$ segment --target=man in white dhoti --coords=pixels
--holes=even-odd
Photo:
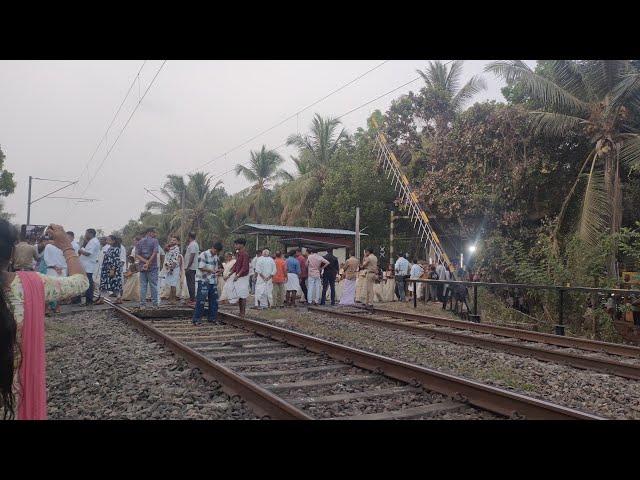
[[[256,261],[255,271],[257,275],[255,290],[255,308],[266,309],[269,305],[269,284],[271,283],[273,275],[276,273],[276,266],[274,261],[271,257],[268,249],[262,250],[262,256]]]
[[[344,278],[342,281],[344,284],[340,300],[339,305],[346,306],[355,305],[356,284],[359,266],[359,262],[355,256],[350,255],[343,265],[344,274]]]
[[[299,278],[301,271],[300,263],[296,257],[296,250],[291,250],[287,256],[286,260],[287,274],[287,281],[285,285],[286,295],[285,306],[295,306],[296,299],[298,294],[301,290]]]

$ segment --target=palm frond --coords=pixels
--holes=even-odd
[[[451,63],[449,70],[446,76],[445,85],[447,93],[448,91],[452,97],[459,88],[461,75],[462,75],[462,69],[464,61],[460,60],[456,60]],[[447,68],[443,66],[443,68]]]
[[[625,141],[620,151],[620,160],[625,164],[632,170],[640,171],[640,134],[636,134],[629,139]]]
[[[585,83],[582,72],[577,62],[572,60],[553,60],[548,63],[551,69],[552,75],[558,85],[571,94],[585,101],[594,100],[588,87]]]
[[[623,76],[615,87],[611,90],[611,99],[608,105],[609,110],[624,106],[637,112],[640,111],[640,72]]]
[[[487,88],[486,83],[483,78],[474,75],[454,96],[451,102],[453,110],[457,111],[461,110],[468,101],[479,92]]]
[[[595,154],[595,149],[589,153],[582,166],[571,189],[565,197],[557,218],[556,225],[552,234],[554,245],[558,247],[558,239],[560,230],[564,224],[564,218],[571,200],[582,177],[582,173],[591,160],[592,161]]]
[[[557,113],[539,111],[531,112],[531,124],[536,134],[547,135],[553,137],[563,137],[574,131],[587,122],[581,118],[563,114]]]
[[[259,180],[259,177],[252,170],[241,164],[237,164],[235,168],[235,172],[237,176],[242,175],[245,179],[250,182],[255,182]]]
[[[625,60],[589,60],[584,63],[585,79],[588,83],[590,88],[595,94],[598,100],[601,100],[612,91],[628,71],[629,67],[629,61]]]
[[[290,173],[287,171],[283,169],[279,169],[276,174],[276,178],[281,181],[286,183],[294,181],[295,177]]]
[[[587,182],[584,194],[582,209],[580,216],[578,232],[580,238],[584,241],[587,246],[595,246],[600,239],[602,234],[607,230],[610,211],[610,203],[608,199],[604,173],[595,169],[598,157],[594,155],[591,166],[590,172],[587,177]]]
[[[575,96],[552,81],[537,74],[532,70],[522,61],[517,60],[513,61],[501,61],[493,62],[485,67],[485,71],[491,72],[502,78],[509,84],[516,82],[520,82],[526,92],[535,100],[552,109],[563,111],[568,110],[575,113],[588,113],[589,109],[588,103]]]

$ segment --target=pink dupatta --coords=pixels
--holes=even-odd
[[[44,323],[45,311],[45,298],[43,281],[37,272],[16,272],[22,284],[24,295],[24,319],[22,329],[22,342],[21,363],[19,374],[21,388],[18,409],[18,420],[47,420],[47,395],[46,388]]]

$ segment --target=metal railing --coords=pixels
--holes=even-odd
[[[558,300],[558,322],[554,327],[556,335],[565,335],[565,329],[564,318],[565,296],[565,292],[578,292],[605,295],[640,295],[640,290],[588,287],[575,287],[555,285],[524,284],[483,282],[448,280],[412,279],[406,278],[405,283],[414,283],[413,306],[417,309],[417,298],[415,285],[420,283],[427,284],[460,285],[473,288],[473,313],[468,313],[471,311],[465,297],[462,303],[467,305],[467,313],[471,320],[477,323],[481,322],[478,312],[478,287],[487,287],[491,289],[506,289],[539,290],[556,291]],[[427,297],[428,292],[425,290],[425,302]]]

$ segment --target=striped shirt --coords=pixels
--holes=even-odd
[[[219,259],[218,255],[212,254],[210,250],[208,249],[201,253],[198,257],[198,268],[196,272],[196,281],[205,281],[208,279],[209,284],[217,284],[216,274],[214,273],[206,272],[201,270],[202,268],[206,268],[214,270],[214,272],[218,270],[219,266]]]

